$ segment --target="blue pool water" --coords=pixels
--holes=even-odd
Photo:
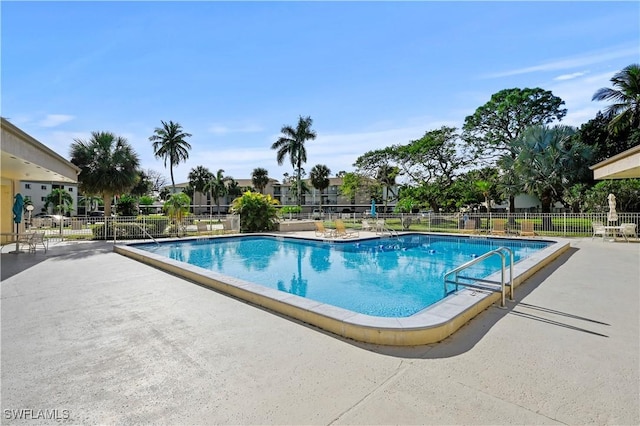
[[[445,273],[493,249],[505,246],[513,250],[516,262],[548,246],[550,242],[408,234],[401,237],[341,242],[331,242],[264,236],[248,236],[135,245],[137,248],[219,273],[367,315],[386,317],[404,317],[411,316],[443,298],[445,294],[443,281]],[[500,270],[500,257],[491,257],[474,266],[464,274],[480,278]]]

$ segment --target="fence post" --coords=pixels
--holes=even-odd
[[[563,237],[567,237],[567,216],[565,211],[563,214]]]

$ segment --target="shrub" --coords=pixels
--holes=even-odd
[[[247,191],[240,197],[234,200],[231,208],[231,212],[241,215],[241,232],[259,232],[275,230],[277,225],[277,211],[275,207],[279,202],[269,195],[265,195],[255,192]]]

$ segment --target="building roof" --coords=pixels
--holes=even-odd
[[[640,178],[640,145],[638,145],[590,167],[594,174],[594,180],[616,179]]]

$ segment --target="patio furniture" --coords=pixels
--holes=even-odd
[[[595,236],[601,236],[603,241],[607,234],[607,230],[602,222],[594,221],[592,223],[593,234],[592,235],[592,241]]]
[[[506,227],[506,219],[494,219],[492,222],[492,226],[490,232],[491,234],[500,235],[506,235],[507,232]]]
[[[525,220],[521,221],[521,229],[519,233],[520,236],[535,236],[536,234],[534,230],[534,222],[529,220]]]
[[[633,223],[622,223],[619,228],[619,232],[624,238],[626,242],[629,242],[629,237],[632,237],[637,240],[638,239],[637,228],[637,224]]]
[[[356,230],[347,229],[342,219],[336,219],[335,224],[335,231],[334,235],[337,237],[343,238],[347,238],[358,237],[359,235],[358,231]]]
[[[318,237],[333,237],[334,235],[334,230],[325,228],[324,223],[321,221],[315,221],[315,236]]]
[[[477,223],[475,219],[467,219],[464,223],[461,232],[466,233],[476,233],[480,231],[477,228]]]
[[[373,228],[369,221],[365,219],[363,219],[361,225],[362,230],[365,231],[371,231]]]

